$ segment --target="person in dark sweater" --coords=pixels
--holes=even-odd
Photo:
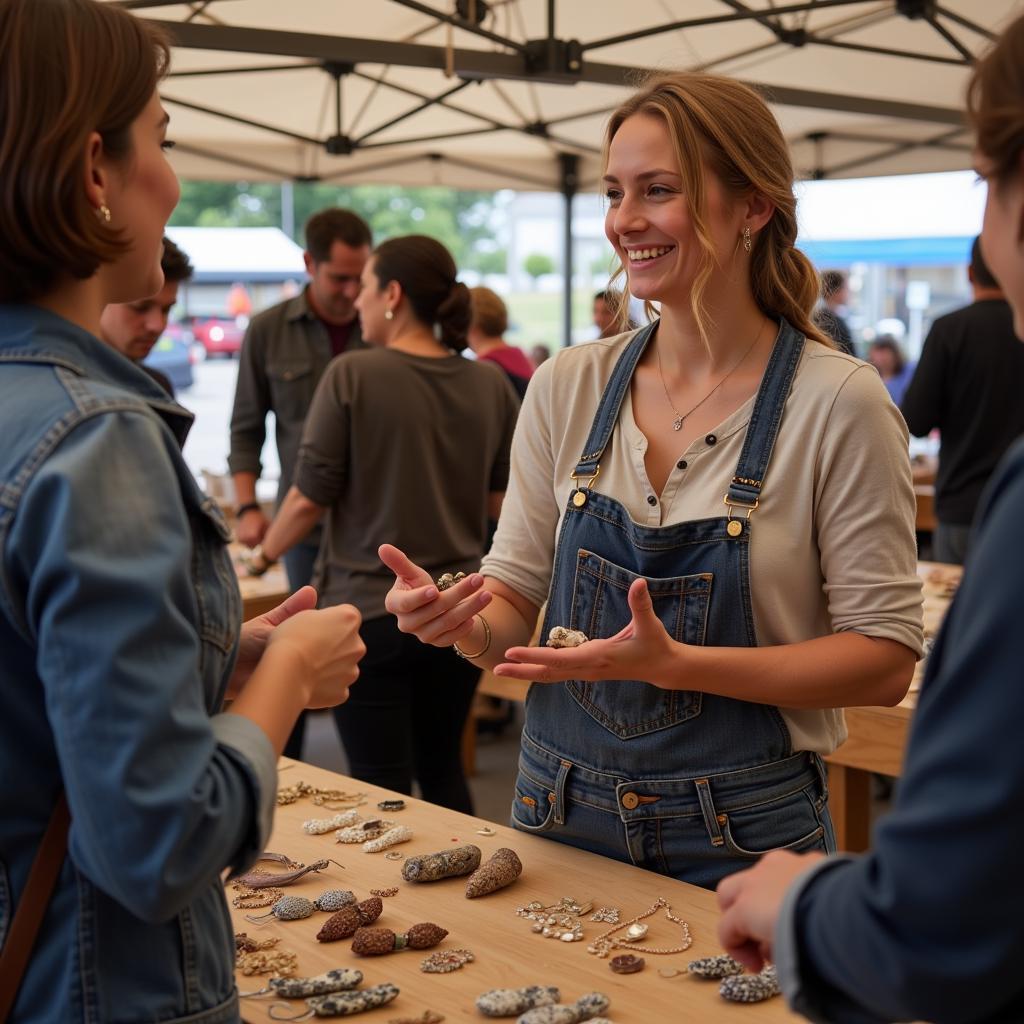
[[[849,293],[847,277],[841,272],[836,270],[825,270],[821,276],[822,303],[816,311],[814,317],[815,324],[835,342],[838,349],[851,355],[855,355],[850,328],[839,310],[845,307]]]
[[[963,563],[968,549],[971,526],[984,488],[1000,459],[1016,438],[1024,432],[1024,348],[1014,335],[1012,310],[981,253],[979,242],[974,240],[969,271],[974,298],[973,304],[937,319],[929,332],[917,369],[900,406],[912,434],[923,437],[937,428],[942,435],[935,489],[935,509],[938,523],[933,545],[933,557],[940,562]]]
[[[171,397],[175,397],[174,389],[166,374],[142,363],[166,329],[170,312],[177,301],[179,285],[192,277],[193,267],[186,254],[165,236],[161,261],[164,283],[159,292],[149,298],[133,302],[108,304],[100,318],[100,336],[103,341],[137,364],[166,390]]]

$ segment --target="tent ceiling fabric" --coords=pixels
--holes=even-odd
[[[560,190],[566,153],[577,156],[578,188],[595,189],[600,175],[600,146],[604,120],[641,74],[652,69],[705,68],[734,76],[764,90],[778,115],[802,177],[846,177],[960,169],[969,165],[970,141],[961,114],[970,61],[1002,26],[1024,10],[1024,0],[717,0],[452,0],[289,0],[190,0],[110,0],[167,26],[176,42],[171,75],[161,90],[172,117],[175,168],[186,178],[323,180],[329,182]]]

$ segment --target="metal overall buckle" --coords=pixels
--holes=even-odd
[[[572,496],[572,503],[577,508],[581,508],[586,504],[587,498],[585,491],[590,489],[594,482],[599,477],[601,470],[600,464],[598,464],[593,475],[585,479],[585,483],[581,486],[577,474],[572,474],[571,479],[575,486],[575,490]]]
[[[733,538],[739,537],[743,531],[743,523],[738,519],[733,519],[733,507],[745,509],[746,513],[743,519],[749,521],[751,513],[759,507],[759,499],[755,499],[752,503],[731,499],[727,493],[722,500],[729,509],[726,531],[729,536]]]

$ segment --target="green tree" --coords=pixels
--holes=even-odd
[[[523,268],[533,281],[534,288],[536,288],[537,282],[540,277],[554,272],[555,266],[553,259],[545,253],[534,252],[527,255],[523,262]]]

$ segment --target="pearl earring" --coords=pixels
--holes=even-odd
[[[742,241],[745,252],[750,253],[752,248],[751,233],[749,227],[744,227],[742,233]]]
[[[110,223],[111,219],[111,211],[105,204],[101,204],[97,210],[96,209],[97,218],[106,223]]]
[[[386,310],[384,315],[385,319],[390,321],[394,319],[394,314],[391,309]]]

